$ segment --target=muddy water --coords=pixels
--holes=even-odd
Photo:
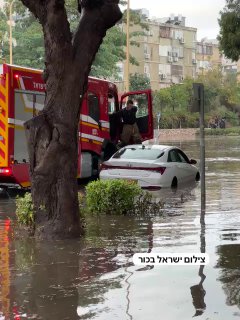
[[[151,320],[160,319],[171,320],[179,319],[188,320],[195,316],[199,319],[217,319],[228,320],[240,318],[240,211],[240,138],[221,138],[206,140],[206,161],[207,211],[204,224],[200,225],[200,184],[184,187],[173,192],[169,190],[154,192],[154,196],[164,200],[167,216],[149,219],[122,217],[89,218],[86,236],[80,240],[58,241],[50,243],[37,243],[31,239],[13,239],[12,234],[15,207],[13,199],[0,199],[0,320],[15,319],[71,320],[80,319],[98,319],[107,320],[118,319]],[[145,267],[133,266],[131,261],[134,252],[179,253],[192,253],[205,251],[210,255],[210,264],[204,267],[194,266],[163,266]],[[199,141],[170,142],[180,146],[193,158],[199,159]]]

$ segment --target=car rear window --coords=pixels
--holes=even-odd
[[[164,151],[163,150],[148,148],[144,147],[146,148],[124,148],[118,151],[113,157],[113,158],[118,159],[136,159],[151,160],[155,160],[162,157],[164,155]]]

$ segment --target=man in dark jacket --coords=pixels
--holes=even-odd
[[[123,123],[123,128],[121,136],[121,146],[128,145],[131,139],[133,143],[141,144],[141,137],[136,121],[136,117],[137,107],[133,105],[133,101],[128,99],[126,107],[118,112],[118,115],[122,117]]]

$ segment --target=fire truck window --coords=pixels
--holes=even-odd
[[[139,130],[141,134],[147,134],[149,131],[149,98],[147,94],[148,93],[141,93],[137,94],[132,94],[128,95],[125,99],[125,103],[129,99],[133,101],[135,107],[136,106],[137,108],[137,114],[136,112],[137,123]]]
[[[24,126],[23,127],[24,122],[32,118],[33,116],[34,104],[36,100],[36,96],[25,91],[21,92],[15,92],[15,102],[14,119],[11,119],[11,122],[14,127],[14,160],[20,163],[24,162],[28,159],[28,155],[26,139],[25,135]]]
[[[116,110],[116,104],[115,97],[111,94],[109,94],[108,97],[108,113],[111,114],[115,112]]]
[[[100,109],[98,97],[93,93],[88,93],[88,112],[90,117],[94,119],[97,123],[99,123],[100,117]]]
[[[35,117],[37,114],[38,116],[39,111],[41,111],[43,109],[45,100],[45,94],[36,94],[35,97],[34,112]]]
[[[136,116],[137,118],[146,117],[148,114],[148,96],[144,93],[141,94],[129,95],[127,99],[127,100],[129,99],[133,101],[135,106],[137,106],[138,111],[137,112]]]

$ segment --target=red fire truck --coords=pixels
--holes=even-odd
[[[151,91],[149,90],[126,93],[119,98],[117,88],[115,84],[111,82],[97,78],[89,77],[88,84],[88,88],[83,101],[80,118],[79,137],[78,178],[85,178],[90,177],[98,173],[99,164],[102,159],[105,160],[111,156],[116,149],[116,145],[120,137],[122,126],[121,120],[116,115],[116,111],[124,107],[124,103],[128,97],[132,99],[138,107],[137,118],[137,122],[143,141],[153,137],[153,124]],[[24,129],[23,125],[25,121],[37,115],[44,105],[46,86],[42,78],[42,71],[13,65],[4,64],[0,66],[0,185],[16,185],[24,188],[30,186],[28,155]]]

